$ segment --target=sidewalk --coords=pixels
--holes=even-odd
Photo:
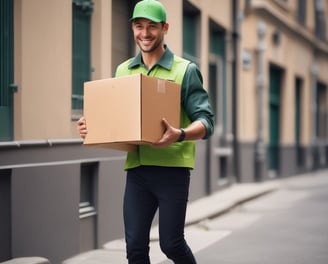
[[[280,180],[266,181],[268,182],[235,184],[223,190],[218,191],[209,196],[190,202],[187,209],[185,235],[187,240],[191,247],[200,250],[208,246],[227,235],[227,232],[212,232],[209,234],[201,226],[201,222],[224,213],[245,202],[275,190],[279,188]],[[125,243],[123,237],[122,239],[111,241],[102,246],[104,248],[83,253],[68,259],[63,262],[65,264],[120,264],[128,263],[125,257]],[[158,229],[155,225],[151,231],[151,245],[150,256],[153,264],[163,262],[166,258],[160,250],[158,240]]]

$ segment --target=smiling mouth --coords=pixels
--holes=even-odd
[[[148,45],[152,43],[152,40],[148,39],[144,40],[141,40],[141,43],[144,45]]]

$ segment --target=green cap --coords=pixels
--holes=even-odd
[[[164,6],[159,2],[155,0],[142,0],[135,5],[132,18],[129,20],[131,21],[137,18],[145,18],[157,23],[162,22],[166,22],[166,12]]]

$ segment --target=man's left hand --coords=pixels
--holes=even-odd
[[[158,141],[152,144],[153,146],[158,147],[166,147],[176,142],[180,136],[181,132],[180,129],[175,128],[169,124],[169,122],[164,118],[163,117],[162,121],[165,131],[161,139]]]

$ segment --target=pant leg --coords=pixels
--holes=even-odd
[[[147,186],[147,183],[142,175],[137,174],[135,170],[129,170],[127,173],[126,185],[125,190],[123,211],[124,209],[124,217],[125,235],[127,250],[128,264],[146,264],[150,263],[149,256],[149,235],[152,221],[158,206],[155,198],[149,190]]]
[[[196,262],[191,250],[187,244],[184,237],[184,229],[187,203],[188,201],[190,177],[190,173],[188,169],[182,168],[166,168],[161,170],[160,177],[157,181],[157,185],[156,194],[159,201],[159,225],[160,245],[162,250],[166,255],[170,259],[176,264],[195,264]]]

